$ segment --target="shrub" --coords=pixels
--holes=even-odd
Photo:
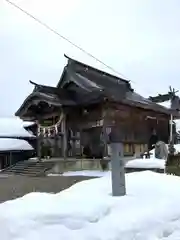
[[[168,174],[179,176],[180,176],[180,154],[176,154],[176,155],[169,154],[166,162],[165,168],[165,172]]]

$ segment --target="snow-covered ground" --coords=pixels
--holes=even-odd
[[[159,174],[148,171],[134,173],[126,174],[126,179],[127,195],[123,197],[111,197],[111,176],[107,173],[104,177],[81,182],[62,192],[57,194],[37,193],[32,193],[18,199],[0,204],[0,239],[5,240],[51,240],[114,240],[156,240],[160,239],[167,240],[180,240],[180,178],[163,174]]]

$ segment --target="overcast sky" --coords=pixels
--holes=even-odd
[[[132,80],[132,84],[136,91],[146,96],[167,91],[170,84],[174,87],[180,89],[180,1],[178,0],[12,0],[20,6],[48,24],[59,32],[97,57],[106,63],[110,65],[128,79]],[[64,53],[86,63],[105,70],[105,68],[92,59],[62,40],[58,37],[10,5],[4,0],[0,0],[0,81],[1,85],[0,104],[0,116],[12,116],[22,102],[32,89],[29,79],[41,84],[56,85],[66,61],[64,58]]]

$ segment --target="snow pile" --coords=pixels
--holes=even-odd
[[[125,166],[127,168],[134,168],[151,169],[164,169],[165,167],[165,160],[163,159],[157,159],[155,156],[155,149],[154,149],[150,151],[150,158],[140,158],[132,160],[127,162]]]
[[[150,158],[148,159],[137,159],[126,162],[128,163],[124,166],[127,168],[136,168],[153,169],[153,168],[160,169],[164,169],[165,167],[165,160],[161,159],[154,158]]]
[[[0,205],[0,231],[2,240],[37,240],[41,239],[46,240],[73,240],[133,240],[156,240],[160,239],[173,240],[180,240],[180,187],[180,177],[171,176],[145,171],[145,172],[126,174],[127,191],[127,195],[123,197],[111,197],[111,179],[108,174],[104,177],[86,181],[76,184],[70,188],[58,194],[34,193],[29,194],[19,199],[7,202]]]
[[[16,117],[12,117],[10,118],[0,118],[0,137],[32,137],[33,135],[29,133],[29,132],[24,129],[24,125],[23,121]]]
[[[24,140],[16,139],[4,138],[0,138],[0,151],[7,151],[12,150],[10,151],[23,150],[33,150],[32,146],[26,141]]]

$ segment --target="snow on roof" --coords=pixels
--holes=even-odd
[[[33,135],[29,133],[29,132],[24,129],[24,125],[23,121],[16,117],[12,117],[10,118],[0,118],[0,137],[32,137]]]
[[[11,151],[20,150],[33,150],[33,148],[27,141],[18,139],[2,138],[0,138],[0,151],[6,151],[13,150]]]
[[[171,107],[171,102],[169,101],[165,101],[167,102],[157,103],[160,105],[164,107],[169,108]]]
[[[34,125],[35,123],[36,122],[23,121],[23,125],[24,127],[28,127]]]

